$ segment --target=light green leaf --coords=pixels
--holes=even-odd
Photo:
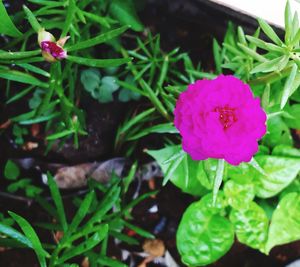
[[[264,210],[258,205],[252,201],[247,209],[232,209],[230,213],[230,220],[234,225],[238,240],[242,243],[255,249],[258,249],[263,252],[265,251],[265,244],[267,239],[268,231],[268,219]]]
[[[290,193],[281,199],[277,207],[273,213],[269,229],[268,240],[266,246],[266,251],[267,253],[275,246],[284,244],[292,242],[300,239],[300,193]]]
[[[210,194],[208,198],[205,197],[199,201],[191,204],[184,213],[178,228],[176,237],[177,243],[177,247],[181,256],[182,261],[189,266],[205,266],[216,261],[224,255],[232,246],[234,239],[234,232],[232,224],[225,218],[218,214],[217,210],[207,206],[207,203],[212,203],[212,197]],[[215,207],[219,207],[219,194]]]
[[[225,183],[224,189],[224,193],[228,201],[228,204],[234,208],[238,210],[239,209],[243,209],[247,208],[255,196],[254,186],[252,183],[244,184],[239,183],[234,181],[235,180],[230,180]]]
[[[267,176],[265,176],[257,172],[254,178],[255,180],[255,191],[257,196],[263,198],[268,198],[276,195],[291,183],[296,177],[300,170],[300,159],[294,158],[283,157],[273,156],[256,156],[255,158],[259,164],[264,170]]]
[[[298,67],[297,64],[294,63],[291,71],[290,74],[286,80],[283,90],[282,97],[281,101],[280,108],[283,109],[287,102],[289,98],[292,93],[292,86],[294,82],[296,75],[298,71]]]
[[[276,145],[272,151],[272,155],[278,156],[289,157],[293,157],[300,158],[300,150],[298,148],[290,147],[292,146],[282,145],[278,145],[277,147]]]
[[[285,20],[285,41],[288,45],[291,38],[292,26],[293,26],[292,21],[293,20],[292,15],[291,9],[290,5],[289,0],[287,0],[285,8],[285,12],[284,16]]]
[[[259,73],[264,73],[276,71],[281,71],[287,64],[289,60],[289,56],[286,55],[267,61],[260,64],[253,68],[250,73],[252,74]]]
[[[276,44],[280,46],[282,45],[282,42],[278,36],[275,32],[270,25],[263,20],[259,18],[258,21],[261,28],[268,37]]]
[[[0,14],[1,18],[0,29],[0,33],[3,34],[13,37],[18,37],[22,36],[22,34],[16,27],[10,18],[5,8],[3,1],[1,0],[0,3]]]

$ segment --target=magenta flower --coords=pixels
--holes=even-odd
[[[182,137],[182,144],[183,150],[190,154],[193,160],[203,160],[210,158],[224,159],[229,163],[233,165],[237,165],[241,163],[250,161],[252,157],[258,150],[258,141],[266,132],[266,114],[260,106],[260,99],[254,97],[249,86],[234,76],[229,75],[227,76],[221,75],[213,80],[199,80],[194,83],[189,85],[186,91],[180,94],[174,113],[175,117],[175,125]]]
[[[53,58],[58,59],[62,59],[66,58],[67,54],[65,50],[55,42],[49,41],[42,41],[41,43],[41,47],[42,51],[47,53],[51,55]]]

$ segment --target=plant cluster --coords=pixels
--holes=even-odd
[[[292,12],[288,1],[285,10],[285,33],[283,37],[277,35],[273,28],[262,19],[258,19],[259,26],[253,35],[246,35],[241,27],[236,27],[230,22],[222,44],[213,39],[214,72],[206,72],[185,53],[178,48],[168,52],[161,50],[160,36],[146,32],[146,38],[136,37],[136,49],[127,49],[118,38],[130,27],[137,32],[143,30],[143,26],[137,17],[132,1],[96,1],[92,0],[44,1],[30,0],[39,7],[33,12],[27,8],[14,16],[16,23],[21,20],[19,15],[26,15],[32,28],[22,35],[7,14],[4,5],[0,1],[0,12],[4,27],[0,25],[0,32],[15,38],[3,46],[0,52],[0,77],[6,80],[7,105],[14,105],[23,97],[29,97],[29,112],[10,118],[17,143],[21,144],[27,132],[23,125],[41,124],[45,126],[46,139],[49,148],[57,138],[65,141],[72,136],[77,147],[79,135],[86,135],[84,112],[78,103],[85,92],[101,103],[139,101],[140,106],[132,108],[116,133],[114,146],[115,152],[132,157],[139,141],[151,134],[157,134],[166,147],[155,150],[147,149],[146,153],[157,161],[164,174],[162,185],[171,182],[185,193],[195,196],[195,201],[185,210],[177,231],[177,246],[183,262],[189,266],[204,266],[216,261],[228,252],[236,237],[239,242],[267,254],[276,246],[300,240],[300,182],[299,178],[300,166],[299,138],[300,120],[300,34],[298,14]],[[128,210],[148,195],[144,195],[125,206],[122,197],[134,175],[121,181],[117,177],[107,188],[93,182],[85,199],[75,199],[78,210],[73,219],[68,224],[61,196],[52,177],[48,174],[48,182],[54,205],[45,201],[37,188],[33,187],[27,179],[19,179],[19,172],[10,160],[5,167],[5,176],[14,181],[8,190],[13,193],[23,187],[29,197],[34,197],[57,223],[38,225],[53,231],[61,231],[65,234],[56,245],[42,243],[28,221],[11,211],[11,219],[6,219],[0,224],[1,244],[8,246],[30,247],[35,250],[41,266],[54,266],[68,264],[73,257],[83,254],[88,257],[92,265],[124,266],[106,256],[108,235],[129,243],[135,243],[132,239],[117,232],[125,226],[146,237],[153,237],[148,233],[127,222]],[[173,122],[176,103],[179,96],[199,79],[213,79],[228,72],[249,85],[254,96],[261,99],[261,105],[267,116],[267,132],[259,143],[258,151],[249,162],[232,165],[217,156],[203,160],[194,160],[182,148],[180,135]],[[99,44],[107,45],[104,59],[95,59]],[[52,30],[59,30],[59,41],[43,39]],[[38,47],[38,43],[32,41],[38,35],[48,46]],[[10,226],[15,222],[20,226],[23,233]],[[101,201],[95,192],[100,190],[104,194]],[[18,83],[22,87],[16,94],[14,88]],[[57,51],[63,53],[62,59],[55,55]],[[45,69],[44,60],[51,61]],[[107,59],[109,53],[113,58]],[[100,30],[100,34],[92,34]]]

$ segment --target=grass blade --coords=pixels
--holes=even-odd
[[[104,68],[120,66],[121,65],[127,63],[131,61],[131,58],[127,58],[109,59],[97,59],[85,58],[81,57],[73,56],[68,55],[67,59],[72,62],[83,65],[93,67]]]

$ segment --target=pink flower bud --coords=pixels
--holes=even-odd
[[[51,62],[55,62],[59,60],[63,59],[67,57],[67,53],[63,48],[63,46],[68,39],[70,37],[65,37],[61,39],[56,42],[55,38],[54,37],[51,33],[46,31],[43,28],[38,34],[38,41],[40,46],[42,50],[42,55],[46,61]]]

